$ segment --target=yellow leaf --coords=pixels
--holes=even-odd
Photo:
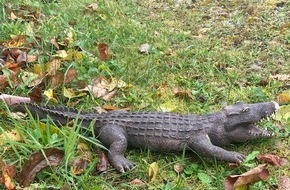
[[[44,95],[47,97],[48,101],[52,101],[57,102],[57,101],[54,97],[53,89],[49,89],[45,91],[44,90]]]
[[[61,136],[63,135],[63,134],[59,128],[53,125],[49,125],[49,130],[50,134],[55,134],[55,133]],[[42,122],[39,122],[39,126],[41,129],[43,133],[47,132],[47,124]]]
[[[248,190],[248,185],[242,185],[238,187],[233,190]]]
[[[290,90],[286,90],[288,91],[283,91],[282,93],[277,96],[277,102],[280,104],[285,104],[290,102]]]
[[[153,162],[153,163],[149,165],[149,170],[148,171],[149,177],[151,180],[152,181],[153,181],[157,179],[157,175],[159,168],[157,163],[155,162]]]
[[[171,102],[166,102],[162,104],[159,106],[159,111],[166,112],[172,112],[176,110],[177,108],[178,107]]]
[[[63,95],[68,98],[71,99],[72,98],[86,96],[87,94],[83,92],[76,94],[73,90],[72,88],[65,88],[64,86],[63,91]]]
[[[278,109],[274,117],[272,117],[276,120],[280,121],[284,120],[288,120],[290,117],[290,105],[286,105],[288,106],[281,106],[280,109]]]
[[[64,50],[59,50],[55,52],[57,53],[53,55],[53,57],[62,58],[66,58],[68,55],[66,51]]]
[[[0,135],[0,145],[2,145],[8,141],[9,140],[13,141],[17,141],[17,142],[22,140],[22,139],[19,133],[16,129],[12,129],[11,131],[5,132],[4,133]]]
[[[43,72],[42,67],[40,64],[34,64],[33,67],[33,72],[37,74],[42,75]]]
[[[67,50],[67,57],[64,59],[68,61],[73,60],[78,61],[82,60],[83,55],[82,54],[80,51],[69,49],[71,50]]]

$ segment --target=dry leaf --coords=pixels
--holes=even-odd
[[[262,155],[258,155],[258,157],[257,157],[259,161],[263,160],[268,163],[272,165],[279,166],[283,165],[282,164],[282,162],[281,157],[280,157],[276,155],[268,154],[264,154]]]
[[[183,172],[184,168],[182,164],[177,163],[175,164],[174,165],[174,171],[178,173],[176,174],[179,174]]]
[[[100,98],[104,99],[102,100],[108,101],[112,99],[112,98],[116,96],[117,92],[116,88],[115,90],[114,90],[110,92],[109,92]]]
[[[78,143],[77,150],[78,157],[74,159],[73,159],[72,163],[73,169],[73,174],[77,175],[82,173],[88,166],[88,165],[91,161],[93,159],[93,155],[89,148],[87,144],[83,143]]]
[[[47,97],[48,101],[52,101],[57,102],[56,98],[54,98],[54,96],[53,89],[49,89],[45,91],[44,90],[44,95]]]
[[[71,68],[68,70],[67,71],[65,75],[65,78],[64,83],[66,84],[72,81],[76,78],[77,74],[77,70],[73,68]]]
[[[61,64],[61,60],[59,59],[54,59],[50,61],[51,62],[46,63],[45,67],[45,71],[47,74],[47,76],[52,76],[56,75],[57,72],[60,68]]]
[[[277,96],[276,100],[281,106],[281,104],[285,104],[290,103],[290,90],[288,90],[283,92]]]
[[[108,44],[101,43],[99,44],[98,45],[99,57],[101,61],[106,61],[108,57],[108,54],[109,48]]]
[[[278,186],[278,190],[289,190],[290,188],[290,177],[285,176],[281,176],[279,177]]]
[[[6,188],[6,189],[10,190],[15,189],[15,184],[14,184],[12,179],[13,179],[16,173],[16,171],[15,166],[7,165],[1,160],[2,179],[2,183],[4,183],[4,185]]]
[[[96,168],[96,172],[98,173],[102,172],[107,171],[107,170],[110,165],[109,161],[107,157],[104,152],[100,149],[98,149],[99,162],[97,163]]]
[[[37,173],[43,169],[49,166],[51,167],[53,166],[57,166],[61,161],[64,155],[64,151],[54,148],[50,148],[43,150],[43,151],[46,156],[43,155],[42,151],[38,151],[38,152],[32,154],[29,159],[24,165],[22,168],[22,170],[19,175],[19,181],[22,186],[26,187],[30,185],[33,181]]]
[[[132,185],[145,185],[145,183],[141,180],[136,178],[129,183]]]
[[[22,47],[25,44],[26,40],[26,36],[20,35],[16,36],[12,36],[11,39],[11,40],[2,43],[5,47],[10,48]]]
[[[11,131],[6,132],[6,131],[2,134],[0,136],[0,145],[2,145],[8,141],[18,141],[16,142],[22,141],[22,139],[19,133],[16,129],[12,129]]]
[[[193,97],[192,93],[190,89],[184,90],[178,87],[173,89],[173,94],[174,92],[175,97],[183,97],[193,99]]]
[[[275,114],[273,118],[274,119],[278,121],[288,120],[290,117],[290,105],[286,105],[284,106],[280,106],[280,107]]]
[[[245,173],[240,175],[233,175],[226,178],[225,183],[225,190],[233,190],[240,187],[245,187],[249,186],[250,183],[254,183],[262,180],[266,180],[269,176],[269,173],[267,169],[267,164],[261,164],[256,167]]]
[[[68,98],[70,99],[78,97],[86,96],[87,94],[83,92],[79,93],[76,94],[72,88],[65,88],[64,86],[63,91],[63,95]]]
[[[158,164],[155,162],[153,162],[153,163],[149,165],[148,174],[151,181],[155,181],[157,179],[157,175],[159,168]]]
[[[150,48],[151,49],[149,44],[147,43],[143,43],[145,44],[141,44],[139,48],[139,52],[144,54],[148,54],[150,52]]]

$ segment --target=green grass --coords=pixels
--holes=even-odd
[[[44,66],[57,51],[50,42],[53,37],[62,40],[67,36],[67,31],[71,31],[74,40],[67,47],[68,50],[78,45],[83,51],[83,57],[80,61],[72,60],[63,63],[60,71],[65,72],[70,66],[78,70],[77,79],[64,86],[76,89],[80,81],[90,82],[95,76],[114,77],[132,85],[131,88],[119,89],[116,97],[109,101],[104,101],[90,96],[68,100],[63,96],[61,86],[54,90],[60,106],[79,101],[78,107],[92,108],[99,105],[114,105],[120,107],[129,107],[133,110],[159,110],[162,105],[175,106],[174,112],[203,114],[220,109],[224,105],[240,100],[247,102],[259,102],[275,99],[287,82],[274,79],[270,75],[289,74],[290,62],[289,1],[277,6],[269,3],[271,1],[197,1],[191,6],[184,4],[178,7],[174,0],[162,1],[150,1],[126,0],[122,1],[104,0],[97,1],[98,6],[97,11],[83,14],[83,10],[93,1],[89,0],[60,0],[56,3],[45,3],[35,0],[18,0],[12,1],[0,0],[1,10],[0,41],[8,41],[11,35],[27,35],[27,42],[34,42],[31,52],[39,51],[38,63]],[[162,154],[144,150],[128,150],[126,156],[138,164],[134,170],[121,174],[112,170],[96,176],[91,175],[94,165],[98,160],[97,154],[83,175],[76,176],[71,173],[70,159],[76,156],[76,146],[85,134],[68,128],[62,128],[59,134],[51,136],[52,127],[48,124],[45,132],[41,131],[38,124],[31,119],[25,122],[11,120],[6,112],[1,111],[0,131],[16,128],[20,131],[24,142],[12,142],[0,147],[2,159],[7,163],[16,165],[18,171],[32,152],[49,147],[57,147],[65,150],[66,156],[60,167],[44,170],[37,176],[38,180],[34,186],[39,189],[58,188],[68,185],[76,189],[219,189],[223,189],[223,183],[226,176],[243,172],[250,168],[241,167],[236,169],[229,168],[225,162],[202,159],[191,153]],[[227,148],[247,154],[255,150],[265,153],[272,153],[290,158],[288,130],[279,129],[274,122],[262,122],[268,129],[275,132],[278,136],[270,140]],[[42,13],[44,17],[32,21],[24,20],[10,21],[6,12],[10,2],[13,11],[19,11],[23,5]],[[267,189],[276,188],[279,175],[290,175],[286,167],[275,168],[270,166],[271,175],[269,180],[254,184],[250,189]],[[112,55],[107,62],[98,61],[97,43],[108,43]],[[15,88],[8,87],[2,93],[27,96],[31,90],[21,80],[19,86]],[[193,99],[175,97],[172,90],[175,86],[192,91]],[[148,166],[153,162],[157,162],[159,166],[157,181],[151,183],[148,174]],[[139,54],[138,49],[143,42],[151,45],[151,54]],[[185,172],[178,175],[172,167],[177,163],[183,164]],[[134,186],[129,183],[136,178],[147,183],[141,186]],[[165,84],[168,88],[160,95],[157,88]],[[87,142],[93,150],[98,146],[97,142]],[[22,69],[31,71],[35,62]],[[282,123],[281,127],[289,130],[289,125]],[[2,104],[3,110],[7,108]]]

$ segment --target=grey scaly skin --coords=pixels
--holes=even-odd
[[[75,109],[62,107],[44,106],[43,107],[32,104],[23,103],[11,105],[11,111],[30,112],[34,117],[38,117],[42,119],[49,118],[58,123],[64,125],[69,121],[78,118],[83,127],[88,127],[94,120],[94,131],[98,138],[104,146],[108,148],[108,157],[111,163],[118,171],[122,172],[134,168],[134,163],[124,157],[127,147],[148,148],[155,151],[164,152],[170,152],[181,151],[186,147],[201,156],[211,157],[230,162],[240,162],[244,160],[245,156],[237,152],[226,150],[220,147],[234,143],[240,143],[261,138],[271,137],[273,135],[265,130],[257,128],[255,124],[262,119],[267,118],[274,113],[280,106],[274,101],[268,102],[252,104],[247,104],[240,102],[226,107],[212,114],[198,116],[194,115],[183,115],[170,113],[154,112],[135,112],[115,111],[101,114],[85,112],[80,112]]]

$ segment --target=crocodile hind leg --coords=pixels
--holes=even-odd
[[[125,172],[125,170],[129,170],[133,168],[134,167],[134,163],[124,157],[124,153],[126,152],[127,146],[127,136],[123,128],[115,125],[106,125],[101,127],[99,135],[99,139],[108,150],[108,158],[113,167],[117,169],[117,170],[121,172]]]
[[[238,163],[242,162],[245,158],[245,156],[237,152],[232,151],[228,151],[224,149],[219,147],[212,144],[208,136],[209,135],[203,134],[205,135],[197,135],[193,137],[193,142],[192,140],[189,144],[188,142],[188,147],[192,150],[197,154],[203,156],[209,157],[213,157],[219,160]]]

